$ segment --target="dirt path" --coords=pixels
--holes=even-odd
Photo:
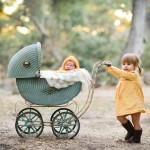
[[[142,115],[142,125],[143,129],[142,142],[141,144],[129,144],[124,142],[123,139],[126,133],[126,132],[115,118],[114,107],[114,101],[115,87],[110,87],[106,88],[100,88],[95,90],[94,97],[92,103],[90,107],[84,115],[80,118],[80,122],[81,126],[78,135],[72,140],[67,140],[57,139],[52,132],[51,127],[45,127],[43,132],[39,138],[29,138],[31,139],[20,138],[16,132],[15,127],[15,118],[16,120],[15,107],[17,101],[17,109],[22,109],[24,106],[22,102],[24,101],[20,95],[0,95],[0,117],[1,115],[0,122],[0,150],[149,150],[150,148],[150,87],[144,87],[145,102],[146,108],[146,113]],[[49,119],[51,114],[54,110],[50,108],[44,108],[44,110],[41,109],[44,119]]]

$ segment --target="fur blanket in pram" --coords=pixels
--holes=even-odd
[[[44,70],[40,71],[40,78],[45,78],[48,83],[50,87],[54,87],[58,89],[68,87],[69,85],[73,85],[76,82],[82,82],[82,90],[88,90],[91,85],[91,81],[92,81],[91,77],[89,73],[86,69],[74,69],[76,70],[67,71],[57,70],[59,71]]]

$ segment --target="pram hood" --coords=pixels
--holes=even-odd
[[[35,74],[40,70],[42,62],[42,54],[41,45],[38,41],[36,44],[34,44],[27,46],[23,48],[14,55],[11,59],[8,65],[8,69],[7,73],[8,77],[13,78],[26,78],[35,77]]]

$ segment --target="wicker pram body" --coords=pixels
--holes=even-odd
[[[37,72],[40,71],[41,67],[42,59],[42,52],[40,42],[36,44],[30,45],[22,49],[15,54],[10,61],[9,65],[8,66],[8,76],[16,78],[16,81],[18,89],[22,97],[27,101],[33,104],[41,105],[54,106],[61,105],[67,103],[71,100],[76,96],[77,96],[81,89],[82,83],[78,82],[65,88],[57,89],[53,87],[50,87],[45,79],[37,77],[35,77]]]
[[[71,85],[65,88],[57,89],[53,87],[50,87],[45,79],[39,78],[41,79],[35,78],[26,78],[20,79],[22,78],[15,80],[17,81],[17,85],[20,93],[23,98],[27,101],[33,104],[51,106],[55,106],[65,104],[67,103],[75,97],[77,96],[80,91],[81,87],[81,82],[78,82],[73,85]]]

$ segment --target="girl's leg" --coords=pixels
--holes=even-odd
[[[134,129],[139,130],[141,130],[140,119],[141,113],[134,113],[136,114],[131,114],[132,120],[133,126],[134,124]]]
[[[141,141],[142,129],[140,123],[140,117],[141,113],[136,113],[131,115],[133,124],[134,124],[134,132],[133,137],[129,140],[127,141],[130,143],[140,143]]]
[[[123,124],[127,123],[128,119],[127,120],[125,115],[123,116],[117,116],[117,119],[121,122],[119,123]]]
[[[126,120],[126,116],[117,116],[117,118],[125,129],[127,130],[127,133],[125,137],[125,141],[127,141],[133,137],[134,132],[134,128],[131,122],[127,119]]]

